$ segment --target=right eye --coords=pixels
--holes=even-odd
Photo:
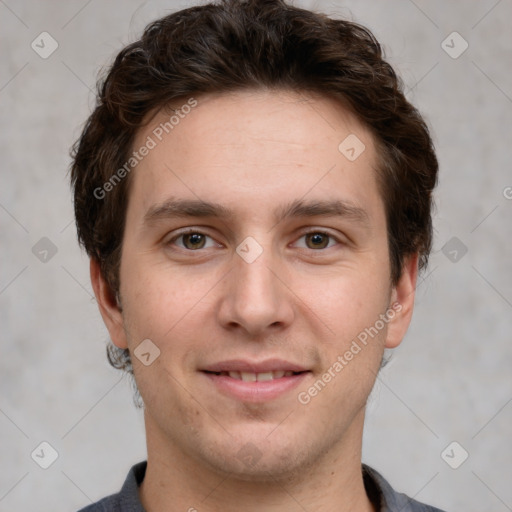
[[[169,240],[166,245],[170,246],[175,245],[182,249],[192,251],[196,251],[202,249],[218,246],[215,242],[210,236],[198,231],[190,230],[178,234]],[[208,245],[208,239],[212,242]]]

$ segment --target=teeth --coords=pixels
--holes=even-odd
[[[257,381],[267,381],[275,379],[272,372],[263,372],[265,373],[260,373],[254,376],[258,377],[257,378]]]
[[[222,372],[221,375],[229,375],[231,378],[247,382],[266,381],[292,376],[295,373],[292,371],[284,371],[281,370],[277,371],[256,373],[232,371],[228,372]]]

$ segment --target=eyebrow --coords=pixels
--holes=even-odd
[[[369,227],[370,221],[368,213],[362,208],[346,200],[319,200],[313,201],[295,200],[290,203],[274,210],[274,220],[276,225],[286,219],[293,218],[322,216],[329,217],[341,217],[362,225],[364,227]],[[234,211],[220,204],[208,202],[197,199],[172,199],[150,207],[144,216],[144,224],[152,224],[161,220],[192,217],[201,218],[218,218],[225,221],[236,216]]]

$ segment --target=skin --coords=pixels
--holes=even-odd
[[[259,90],[197,97],[198,105],[144,159],[133,172],[120,267],[120,294],[122,307],[118,307],[95,261],[91,261],[91,279],[103,318],[115,345],[133,352],[143,339],[151,339],[161,353],[149,367],[132,355],[135,378],[144,402],[149,468],[139,491],[145,510],[252,511],[366,511],[374,510],[365,493],[361,472],[361,447],[365,405],[379,369],[384,348],[395,348],[403,339],[412,315],[417,271],[417,254],[406,259],[398,285],[391,285],[384,205],[376,183],[377,156],[371,134],[345,107],[329,98],[284,91]],[[206,365],[233,358],[262,360],[275,357],[298,363],[311,370],[299,387],[267,402],[249,403],[221,394],[201,371]],[[306,405],[299,403],[296,395],[312,386],[350,346],[358,334],[374,324],[398,300],[402,310]],[[276,223],[273,211],[297,200],[311,201],[342,200],[366,211],[366,222],[347,216],[318,215],[285,218]],[[233,217],[161,217],[145,223],[145,215],[170,199],[199,199],[220,204],[234,212]],[[355,134],[367,147],[352,163],[337,148],[349,134]],[[238,245],[251,235],[264,251],[253,263],[248,263],[235,252]],[[140,147],[158,124],[169,119],[169,113],[158,112],[138,134],[133,148]],[[243,462],[237,453],[251,442],[260,456],[252,466]],[[207,237],[177,237],[188,226]],[[311,239],[309,231],[330,234]]]

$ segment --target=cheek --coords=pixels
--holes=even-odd
[[[147,336],[151,334],[156,337],[160,337],[167,332],[186,310],[190,310],[194,302],[194,288],[186,285],[175,278],[171,279],[166,270],[159,265],[148,263],[131,265],[131,261],[127,260],[122,270],[122,294],[125,317],[130,320],[132,327],[148,329]]]
[[[155,385],[153,381],[158,380],[156,387],[165,393],[165,389],[176,388],[194,364],[193,357],[194,353],[204,348],[205,336],[198,335],[207,320],[209,304],[201,300],[207,290],[206,284],[199,279],[190,284],[190,279],[180,279],[174,270],[172,277],[169,270],[157,265],[140,265],[130,273],[127,264],[126,283],[123,298],[123,316],[128,343],[134,362],[134,372],[141,391],[147,387],[147,392],[152,393],[151,387]],[[159,350],[158,359],[148,367],[136,360],[136,349],[145,338],[151,340]],[[184,410],[183,415],[194,417],[195,412]]]
[[[361,271],[354,270],[328,279],[323,280],[319,290],[313,291],[308,283],[303,284],[302,296],[307,297],[307,304],[321,321],[327,334],[327,339],[333,339],[335,344],[347,344],[363,330],[373,325],[378,319],[380,314],[384,313],[388,305],[390,289],[387,280],[387,275],[380,276],[368,267]]]
[[[319,390],[327,389],[317,401],[318,405],[336,403],[339,411],[349,411],[363,406],[374,383],[383,356],[387,325],[380,320],[382,314],[386,312],[388,305],[388,288],[381,282],[371,279],[347,278],[332,281],[328,289],[315,297],[311,297],[311,303],[316,308],[315,312],[321,317],[322,325],[327,326],[325,338],[317,340],[321,346],[322,369],[318,376],[319,382],[315,389],[305,390],[314,394]]]

